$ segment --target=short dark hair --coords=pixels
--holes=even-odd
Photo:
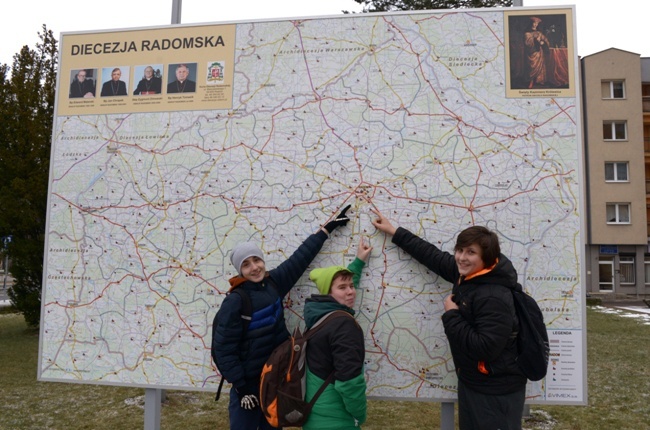
[[[488,268],[495,264],[500,254],[500,247],[498,237],[494,232],[482,226],[472,226],[462,231],[458,236],[454,250],[457,250],[475,244],[480,247],[482,260],[486,268]]]

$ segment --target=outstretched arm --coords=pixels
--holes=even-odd
[[[349,204],[338,214],[336,218],[328,222],[315,233],[308,237],[296,250],[289,258],[274,269],[270,270],[270,275],[276,283],[279,294],[282,298],[286,295],[295,284],[316,256],[329,236],[335,229],[346,225],[350,220],[346,213],[350,206]]]
[[[436,246],[414,234],[402,227],[395,227],[388,218],[376,209],[372,208],[371,211],[377,215],[377,219],[372,220],[372,224],[379,230],[388,235],[393,236],[392,242],[417,260],[449,282],[455,282],[459,275],[453,254],[439,250]]]

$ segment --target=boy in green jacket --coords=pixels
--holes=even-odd
[[[324,391],[315,404],[303,429],[308,430],[342,430],[359,428],[366,420],[366,383],[363,371],[363,366],[365,355],[364,334],[354,318],[337,318],[329,321],[309,342],[307,350],[307,367],[306,402],[311,399],[331,373],[334,372],[334,381]],[[343,266],[333,266],[315,269],[310,272],[310,279],[315,282],[320,294],[315,294],[306,300],[304,311],[307,330],[323,316],[332,311],[342,310],[354,316],[353,307],[362,270],[368,260],[372,248],[361,238],[357,252],[357,257],[347,268]]]

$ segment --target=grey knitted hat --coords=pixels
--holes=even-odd
[[[264,260],[263,252],[259,248],[258,246],[251,242],[246,242],[236,245],[233,249],[230,258],[232,264],[237,270],[240,275],[241,273],[241,266],[244,261],[245,260],[250,257],[255,256],[263,260]]]

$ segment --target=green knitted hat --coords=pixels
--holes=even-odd
[[[329,294],[333,278],[335,274],[341,271],[346,271],[352,274],[350,270],[343,266],[337,266],[331,266],[323,268],[318,268],[311,271],[309,276],[312,281],[314,281],[320,293],[321,294],[325,295]]]

